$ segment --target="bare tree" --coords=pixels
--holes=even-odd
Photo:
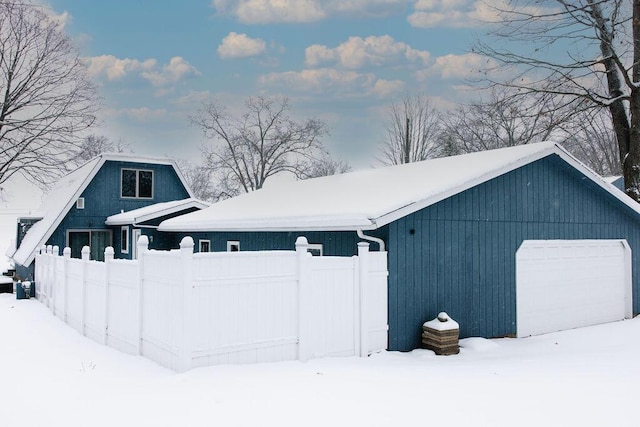
[[[121,140],[119,140],[115,143],[104,136],[100,135],[90,134],[83,139],[80,147],[80,151],[73,160],[75,164],[82,164],[91,159],[103,153],[117,153],[132,152],[129,144]]]
[[[378,160],[385,165],[401,164],[425,160],[440,156],[438,140],[441,127],[441,115],[431,104],[428,98],[423,95],[405,96],[401,102],[394,103],[390,106],[385,124],[387,132],[387,138],[381,149],[381,154]]]
[[[508,0],[505,7],[496,10],[498,26],[491,34],[499,39],[496,43],[479,44],[478,51],[495,59],[500,67],[507,70],[514,78],[491,82],[518,88],[520,96],[533,93],[560,94],[573,100],[582,108],[603,108],[609,111],[618,146],[618,157],[622,167],[627,193],[636,200],[640,200],[640,89],[640,0]]]
[[[304,179],[341,174],[351,171],[351,167],[347,162],[334,158],[327,154],[311,160],[308,170],[304,171],[302,178]]]
[[[196,197],[201,200],[211,202],[215,202],[222,198],[225,198],[223,194],[219,193],[215,188],[213,184],[213,172],[211,168],[205,166],[193,164],[193,163],[186,160],[179,160],[178,165],[188,185]]]
[[[511,96],[510,91],[503,88],[495,88],[491,91],[489,100],[482,100],[461,106],[447,114],[441,134],[442,153],[446,155],[452,155],[520,145],[547,140],[565,135],[564,127],[571,116],[571,111],[565,108],[559,101],[560,97],[540,96],[526,100],[518,99]]]
[[[294,121],[289,115],[291,110],[287,98],[252,97],[245,102],[246,112],[239,117],[235,117],[228,113],[225,108],[214,103],[207,104],[194,115],[190,117],[192,123],[200,128],[211,143],[203,145],[201,150],[206,164],[216,176],[222,197],[228,197],[262,188],[266,180],[279,173],[287,172],[304,179],[314,160],[324,154],[324,148],[320,139],[326,132],[326,124],[322,121],[312,118],[301,121]]]
[[[65,171],[68,164],[76,157],[82,143],[81,132],[93,124],[96,105],[96,90],[87,77],[86,70],[70,40],[58,24],[49,19],[39,6],[16,0],[5,0],[0,3],[0,185],[18,172],[43,187]]]
[[[568,135],[562,144],[570,152],[593,170],[602,176],[608,176],[621,175],[622,171],[619,156],[616,136],[612,128],[612,123],[608,111],[604,110],[582,112],[576,115],[568,129]]]

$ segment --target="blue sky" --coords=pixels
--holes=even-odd
[[[245,99],[253,95],[288,96],[296,116],[301,118],[313,116],[325,119],[331,132],[324,140],[331,153],[357,167],[372,165],[379,145],[385,138],[382,124],[385,108],[408,93],[420,92],[432,98],[434,105],[445,108],[471,96],[464,88],[464,77],[483,60],[469,52],[470,46],[483,31],[477,18],[489,16],[484,2],[462,0],[190,0],[179,2],[144,0],[88,1],[84,0],[46,0],[46,4],[64,20],[66,29],[76,41],[103,98],[101,126],[93,132],[129,143],[136,153],[186,158],[198,161],[198,150],[203,140],[198,130],[189,124],[188,115],[193,113],[206,101],[214,100],[237,112]]]

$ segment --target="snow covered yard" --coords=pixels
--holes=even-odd
[[[581,426],[630,425],[638,418],[636,407],[640,394],[640,319],[631,320],[524,339],[487,340],[476,338],[462,340],[461,354],[454,356],[436,356],[426,349],[405,353],[386,352],[363,359],[353,357],[310,360],[306,363],[294,362],[202,368],[178,374],[143,358],[126,355],[83,337],[51,314],[46,307],[35,300],[16,300],[14,295],[0,293],[0,426],[183,426],[336,426],[437,425],[460,426]]]

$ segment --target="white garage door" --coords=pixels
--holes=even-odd
[[[517,336],[523,337],[624,319],[632,317],[631,292],[631,250],[625,240],[531,240],[523,242],[516,255]]]

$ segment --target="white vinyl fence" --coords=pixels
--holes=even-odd
[[[196,367],[232,363],[250,363],[313,358],[327,356],[364,356],[387,348],[387,252],[369,252],[367,243],[358,243],[358,255],[353,257],[311,257],[306,238],[297,238],[295,251],[193,253],[193,241],[189,236],[183,239],[179,250],[163,251],[149,250],[146,235],[138,241],[138,260],[115,260],[112,247],[106,249],[104,262],[89,260],[89,247],[83,248],[82,259],[71,259],[69,247],[59,256],[57,247],[45,247],[36,258],[36,291],[38,299],[49,306],[55,315],[87,337],[128,353],[142,355],[174,370],[183,371]]]

